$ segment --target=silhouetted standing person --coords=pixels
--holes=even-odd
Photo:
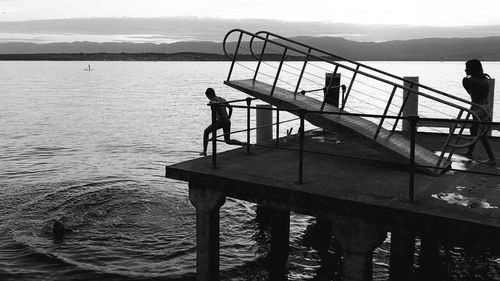
[[[206,88],[205,94],[210,101],[209,104],[215,103],[220,104],[217,108],[216,113],[216,118],[215,122],[216,130],[222,128],[224,133],[224,139],[227,144],[241,145],[245,145],[245,143],[235,140],[230,139],[230,132],[231,124],[230,120],[232,113],[232,108],[227,102],[224,98],[216,96],[214,89],[210,88]],[[203,151],[199,154],[205,156],[207,151],[208,139],[209,134],[213,132],[213,123],[204,130],[203,143]],[[229,115],[226,109],[227,107],[229,110]]]
[[[465,71],[467,76],[462,81],[463,86],[471,97],[472,104],[471,110],[475,112],[478,117],[474,117],[474,120],[481,121],[492,121],[486,106],[488,105],[489,85],[488,80],[490,76],[484,73],[481,62],[475,58],[466,62],[466,67]],[[493,153],[486,133],[484,133],[480,139],[488,155],[489,159],[481,163],[489,165],[496,165],[495,157]],[[478,124],[473,124],[470,129],[471,135],[476,136],[480,133]],[[468,158],[472,158],[472,154],[475,146],[475,142],[467,149],[466,155]]]

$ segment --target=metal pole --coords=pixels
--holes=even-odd
[[[231,65],[230,70],[228,74],[227,81],[230,81],[230,78],[235,64],[238,52],[239,46],[240,48],[241,41],[243,34],[244,33],[240,33],[238,41],[236,47],[233,59]]]
[[[217,133],[216,120],[216,113],[218,105],[216,104],[211,104],[212,122],[212,162],[213,168],[216,168],[217,166],[216,160],[217,148],[217,138],[216,131]]]
[[[410,96],[415,95],[415,93],[408,91],[407,95],[403,95],[403,101],[401,107],[397,116],[399,117],[403,116],[403,112],[404,112],[408,101],[410,97]],[[396,129],[399,122],[399,119],[396,119],[391,132],[394,132]],[[413,90],[414,84],[410,84],[409,88]],[[416,113],[406,115],[408,116],[416,114],[418,114],[418,112],[414,112]],[[418,99],[417,102],[418,104]],[[404,122],[404,119],[403,120]]]
[[[276,146],[279,147],[279,131],[280,125],[279,127],[280,121],[280,111],[277,107],[276,114]]]
[[[300,111],[299,109],[300,123],[300,134],[299,153],[299,184],[303,184],[303,159],[304,139],[304,118],[307,111],[308,110],[302,109]]]
[[[410,155],[410,169],[409,190],[409,197],[411,202],[414,202],[414,196],[415,174],[415,151],[416,141],[417,125],[419,121],[419,116],[417,115],[412,115],[408,117],[409,119],[411,130],[410,135],[411,142]]]
[[[387,104],[382,117],[375,133],[374,138],[376,140],[379,134],[385,120],[385,118],[392,102],[393,98],[397,88],[398,87],[394,86]]]
[[[359,70],[360,66],[359,64],[358,64],[353,75],[351,80],[349,86],[345,95],[345,99],[343,100],[341,109],[344,109],[347,101],[347,99],[349,95],[355,79]]]
[[[279,79],[278,80],[283,64],[286,57],[286,54],[288,50],[286,47],[282,55],[280,63],[278,67],[277,73],[271,90],[270,95],[271,96],[272,96],[276,87],[276,85]]]
[[[262,62],[265,51],[267,44],[269,36],[269,34],[266,35],[266,40],[264,40],[263,46],[261,51],[261,55],[257,64],[257,66],[254,75],[253,80],[255,81],[257,77],[258,71],[259,73],[260,66]]]
[[[308,63],[309,58],[311,51],[310,47],[309,49],[306,57],[300,74],[298,80],[295,91],[294,92],[294,99],[296,99],[296,97],[298,90],[300,86],[301,81],[306,67]]]
[[[250,107],[252,99],[253,98],[248,97],[247,99],[246,97],[247,109],[247,153],[249,156],[250,152]]]

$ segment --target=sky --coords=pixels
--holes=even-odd
[[[162,42],[184,40],[214,40],[207,36],[204,29],[227,27],[228,24],[237,25],[240,21],[266,24],[271,27],[278,23],[295,23],[294,27],[301,26],[300,31],[311,34],[293,34],[297,35],[342,35],[343,29],[325,34],[324,30],[335,29],[340,23],[349,25],[347,36],[360,35],[352,28],[358,26],[364,34],[372,27],[386,27],[393,26],[419,28],[420,32],[424,27],[433,30],[462,30],[464,37],[468,36],[467,31],[474,30],[479,33],[470,36],[481,36],[481,29],[486,30],[485,34],[491,36],[500,35],[500,31],[491,30],[491,26],[500,26],[500,0],[483,0],[474,2],[459,0],[423,0],[415,1],[393,0],[350,0],[346,1],[320,0],[182,0],[0,0],[0,38],[0,42],[11,41],[31,41],[35,42],[58,41],[127,41]],[[168,31],[163,31],[157,26],[165,26],[166,22],[179,26],[177,29],[169,26]],[[187,32],[185,22],[192,22],[196,20],[199,24],[191,24]],[[368,36],[358,38],[362,40],[377,40]],[[129,32],[124,31],[123,25],[132,27]],[[386,33],[392,33],[389,28]],[[217,36],[222,36],[218,30]]]

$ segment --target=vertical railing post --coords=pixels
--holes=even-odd
[[[281,71],[282,66],[284,62],[288,48],[285,48],[284,52],[283,52],[279,66],[277,72],[272,88],[270,94],[270,96],[272,96],[274,92],[279,76],[279,75]]]
[[[212,162],[213,168],[217,167],[216,159],[217,149],[217,128],[216,124],[217,120],[216,120],[218,104],[214,103],[211,104],[212,130]]]
[[[395,85],[392,91],[387,104],[384,110],[383,116],[382,117],[375,133],[374,138],[376,140],[379,134],[384,122],[391,104],[397,88]]]
[[[415,172],[416,168],[415,161],[415,155],[416,139],[417,127],[419,120],[419,116],[417,115],[412,115],[408,117],[408,121],[410,122],[410,138],[411,142],[410,153],[410,169],[409,190],[409,197],[411,202],[414,202],[414,198],[415,176]]]
[[[296,99],[296,96],[298,92],[298,90],[300,86],[303,75],[305,71],[305,69],[308,63],[309,57],[311,52],[311,48],[309,48],[301,70],[294,93],[294,99]]]
[[[360,65],[357,65],[357,66],[354,73],[349,85],[349,86],[345,95],[345,99],[343,100],[341,109],[343,110],[347,101],[349,95],[354,82],[360,67]]]
[[[407,95],[403,95],[403,101],[400,109],[398,113],[397,117],[400,117],[403,116],[403,112],[404,112],[408,101],[411,95],[417,94],[412,91],[407,91]],[[395,131],[399,122],[399,118],[397,118],[393,126],[392,131],[393,132]],[[414,84],[410,84],[409,89],[413,90]],[[414,113],[417,114],[419,113]],[[409,114],[408,116],[410,116]],[[404,92],[404,89],[403,90]]]
[[[269,34],[266,35],[266,40],[264,40],[264,42],[261,53],[259,60],[257,64],[253,79],[253,81],[255,81],[257,77],[258,72],[260,68],[261,63],[263,59],[263,55],[264,55],[268,40],[269,36]]]
[[[303,184],[303,160],[304,140],[304,120],[307,110],[303,109],[299,109],[300,123],[300,133],[299,152],[299,184]]]
[[[243,34],[244,33],[240,33],[240,34],[236,47],[233,59],[231,65],[230,70],[228,74],[227,81],[230,81],[230,76],[231,78],[232,73],[236,60],[236,59],[241,42],[241,41]]]
[[[250,152],[250,107],[252,99],[253,98],[248,97],[247,99],[246,97],[247,109],[247,146],[247,153],[249,156]]]
[[[280,111],[278,107],[276,110],[276,146],[279,147],[279,133],[280,125],[279,127],[280,123]]]

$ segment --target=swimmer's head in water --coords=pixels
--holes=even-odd
[[[53,227],[52,231],[53,237],[55,242],[60,243],[63,241],[65,234],[65,227],[63,223],[57,220],[56,219],[53,223]]]

